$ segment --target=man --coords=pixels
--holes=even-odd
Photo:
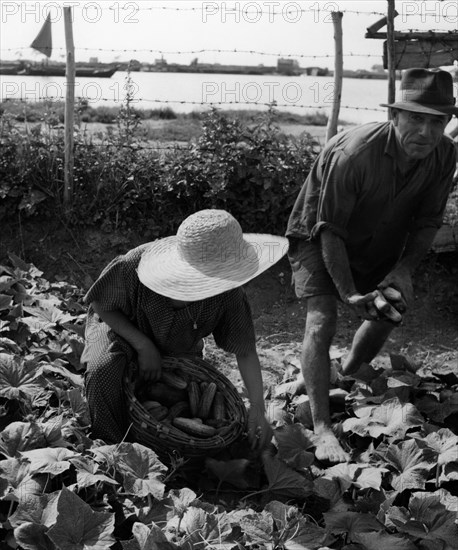
[[[453,81],[450,73],[436,69],[410,69],[404,72],[401,83],[402,100],[385,106],[391,108],[392,120],[384,123],[372,123],[356,127],[333,137],[318,157],[299,194],[290,216],[286,234],[290,241],[289,257],[293,273],[296,295],[306,300],[307,309],[305,331],[301,357],[302,380],[298,380],[296,391],[306,391],[309,397],[316,438],[315,456],[321,461],[344,462],[349,458],[332,431],[329,406],[330,348],[336,330],[337,299],[353,308],[363,320],[354,337],[350,351],[342,366],[344,376],[355,373],[363,362],[369,363],[380,350],[394,327],[392,323],[382,317],[373,303],[379,290],[390,286],[401,293],[404,304],[408,306],[413,297],[412,274],[430,248],[441,222],[456,165],[456,156],[453,141],[444,135],[444,131],[453,114],[458,114],[453,95]]]

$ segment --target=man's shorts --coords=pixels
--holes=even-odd
[[[303,239],[298,239],[289,237],[290,244],[288,252],[288,256],[291,267],[296,296],[299,298],[306,298],[323,295],[333,295],[340,299],[339,294],[330,275],[325,266],[319,241],[316,242]],[[385,270],[375,270],[368,274],[363,275],[352,270],[352,275],[356,288],[361,294],[365,294],[376,289],[379,284],[391,269],[388,265]]]
[[[296,296],[299,298],[307,298],[322,295],[334,295],[339,298],[337,290],[325,266],[322,256],[321,248],[318,242],[308,241],[300,239],[290,238],[290,244],[288,252],[288,256],[291,267]]]

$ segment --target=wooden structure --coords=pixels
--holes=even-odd
[[[394,0],[389,0],[388,8],[388,16],[380,20],[368,28],[365,37],[375,39],[384,39],[383,50],[383,65],[385,69],[390,69],[390,64],[394,65],[392,70],[401,70],[413,67],[420,67],[424,68],[444,66],[453,66],[455,61],[458,61],[458,35],[457,31],[441,32],[430,31],[418,32],[404,32],[394,31],[393,21],[397,14],[394,10]],[[387,32],[378,32],[384,25],[387,25]]]
[[[66,213],[70,212],[73,205],[74,183],[74,140],[73,136],[74,130],[75,85],[75,64],[74,45],[72,21],[71,7],[64,7],[64,19],[66,50],[66,87],[65,110],[65,119],[64,148],[65,152],[64,167],[64,183],[63,202]]]
[[[334,94],[331,114],[328,121],[326,133],[326,142],[337,133],[338,119],[340,110],[342,90],[343,70],[343,56],[342,33],[342,22],[343,12],[332,12],[332,19],[334,27],[335,55],[334,80]]]

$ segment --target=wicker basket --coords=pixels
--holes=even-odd
[[[235,387],[230,380],[209,363],[201,359],[193,357],[165,357],[162,362],[163,369],[172,369],[187,381],[211,381],[216,383],[218,390],[222,392],[225,397],[226,403],[227,418],[230,422],[230,430],[222,435],[217,435],[207,438],[192,437],[177,429],[169,423],[164,423],[151,416],[138,400],[134,392],[134,383],[132,379],[132,371],[128,373],[125,382],[125,391],[131,423],[131,434],[136,441],[151,448],[163,459],[167,459],[172,455],[178,455],[188,458],[212,455],[218,453],[237,439],[243,432],[246,424],[247,414],[245,406]]]

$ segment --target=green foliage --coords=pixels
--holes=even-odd
[[[224,208],[231,212],[240,222],[245,231],[284,232],[286,221],[298,191],[308,172],[315,156],[313,143],[307,136],[296,140],[282,135],[273,122],[274,112],[270,111],[255,126],[246,126],[239,120],[233,120],[213,109],[202,122],[202,135],[188,148],[181,152],[178,162],[170,158],[162,180],[168,197],[183,216],[201,208]]]
[[[117,127],[100,136],[87,136],[78,126],[75,133],[73,218],[69,222],[88,226],[97,224],[109,229],[115,227],[140,231],[150,238],[170,234],[187,215],[199,209],[217,207],[226,209],[239,219],[245,231],[284,233],[289,211],[314,159],[316,144],[307,136],[296,139],[282,135],[274,122],[276,114],[272,109],[255,123],[245,124],[239,119],[232,119],[214,110],[203,117],[201,136],[184,148],[172,147],[165,153],[144,142],[139,134],[139,118],[132,104],[127,80],[126,85],[126,100],[117,117]],[[62,127],[54,128],[44,121],[25,133],[19,130],[8,115],[2,116],[0,177],[2,181],[0,191],[3,201],[0,218],[7,221],[18,215],[53,218],[62,211],[61,199],[63,188],[64,143]]]

